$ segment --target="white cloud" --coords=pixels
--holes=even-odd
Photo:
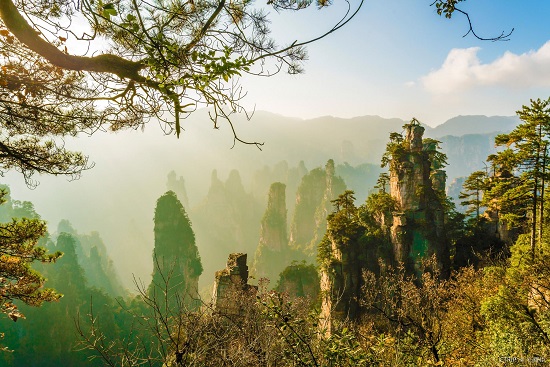
[[[480,48],[476,47],[464,49],[452,49],[441,67],[420,78],[420,82],[431,93],[450,93],[469,89],[481,86],[499,86],[513,88],[545,87],[550,86],[550,40],[539,49],[518,55],[508,51],[492,62],[484,64],[480,61],[477,55]]]

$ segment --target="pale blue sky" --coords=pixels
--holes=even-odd
[[[477,33],[482,36],[492,36],[515,29],[508,42],[479,41],[472,36],[462,37],[469,27],[466,18],[457,13],[450,21],[436,15],[434,7],[430,7],[431,0],[367,0],[358,15],[346,27],[309,47],[309,61],[305,63],[306,74],[297,76],[280,75],[270,78],[244,78],[243,85],[249,92],[245,105],[290,116],[308,118],[329,115],[344,117],[375,114],[385,117],[416,118],[430,125],[436,125],[456,115],[480,114],[493,115],[511,115],[531,98],[547,98],[550,94],[550,45],[543,47],[550,38],[548,19],[550,12],[550,2],[537,0],[508,1],[496,0],[468,1],[461,7],[469,12]],[[277,15],[273,12],[273,29],[277,38],[283,40],[303,39],[323,32],[342,11],[341,2],[335,0],[334,6],[318,11],[313,9],[292,15]]]

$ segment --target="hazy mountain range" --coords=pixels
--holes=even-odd
[[[114,134],[100,133],[93,136],[66,140],[66,146],[86,153],[95,164],[94,168],[85,172],[79,180],[68,182],[65,178],[48,176],[37,177],[41,184],[34,190],[29,190],[17,172],[8,172],[1,182],[10,185],[14,199],[32,201],[37,211],[54,230],[61,219],[68,219],[79,233],[99,232],[125,284],[131,288],[132,273],[148,282],[152,270],[151,257],[153,246],[153,213],[157,199],[167,190],[167,175],[171,170],[183,178],[188,201],[187,211],[191,213],[203,204],[211,186],[212,171],[216,169],[219,180],[225,182],[233,169],[237,169],[245,192],[252,194],[264,213],[270,181],[259,184],[258,177],[269,171],[273,179],[282,180],[275,174],[281,162],[292,171],[302,162],[308,171],[325,164],[328,159],[334,159],[338,172],[349,172],[347,186],[358,191],[357,200],[364,200],[379,172],[379,163],[390,132],[401,132],[404,120],[367,116],[345,119],[327,116],[308,120],[287,117],[257,110],[250,122],[240,115],[234,119],[234,127],[242,140],[265,142],[261,151],[252,145],[234,144],[228,123],[220,122],[219,130],[214,129],[206,110],[200,110],[182,123],[183,131],[180,139],[165,135],[153,124],[142,131],[131,131]],[[441,140],[443,151],[449,154],[448,181],[483,167],[483,160],[494,150],[493,139],[498,132],[510,131],[519,121],[516,117],[458,116],[434,128],[426,127],[425,136]],[[258,243],[236,244],[234,249],[255,247]],[[295,192],[287,192],[288,202],[292,204]],[[224,268],[224,263],[211,265],[217,269]],[[197,235],[197,245],[201,251],[201,238]],[[213,273],[202,275],[213,279]],[[205,258],[209,253],[200,253]]]

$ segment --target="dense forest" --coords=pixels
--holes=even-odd
[[[60,222],[55,233],[48,233],[32,203],[12,199],[8,187],[3,187],[2,230],[6,235],[18,226],[34,249],[43,249],[21,262],[27,273],[47,279],[43,289],[39,278],[29,281],[38,285],[33,296],[12,303],[3,300],[3,312],[11,317],[0,320],[3,339],[2,365],[16,366],[93,365],[210,366],[368,366],[414,366],[418,365],[489,366],[510,364],[543,365],[550,359],[548,208],[548,144],[550,140],[550,100],[534,100],[517,113],[522,121],[512,130],[494,136],[498,149],[487,157],[487,169],[475,171],[462,179],[462,186],[454,198],[446,195],[447,155],[441,151],[439,140],[423,137],[425,129],[415,118],[389,136],[376,183],[371,181],[366,201],[358,200],[342,176],[353,179],[349,165],[340,167],[332,160],[317,168],[278,166],[279,173],[257,177],[280,177],[283,182],[271,182],[262,216],[252,194],[245,192],[237,170],[223,183],[214,171],[208,197],[194,210],[197,220],[208,221],[214,237],[198,245],[192,223],[186,209],[188,198],[183,179],[173,172],[168,175],[167,188],[171,189],[158,199],[154,215],[153,275],[149,284],[136,277],[134,290],[124,289],[99,233],[79,234],[67,219]],[[226,268],[206,271],[200,253],[205,244],[218,244],[218,257],[228,259]],[[243,242],[242,253],[234,253],[229,241]],[[289,187],[294,191],[294,205],[289,205]],[[199,278],[206,278],[204,292],[199,285]],[[258,232],[257,243],[249,243]]]

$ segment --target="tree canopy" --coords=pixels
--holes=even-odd
[[[17,219],[13,218],[10,222],[0,224],[0,312],[15,321],[25,317],[20,311],[15,302],[18,301],[31,306],[39,306],[44,302],[51,302],[57,300],[62,296],[51,289],[44,288],[45,278],[38,272],[30,267],[33,262],[51,263],[55,261],[62,255],[60,251],[49,255],[45,248],[38,246],[38,240],[46,235],[46,223],[38,218],[31,219],[27,218]],[[5,203],[8,192],[2,188],[0,192],[0,204]]]
[[[3,0],[0,5],[0,121],[3,131],[0,141],[0,169],[18,169],[28,181],[34,172],[76,175],[90,166],[86,157],[66,150],[59,138],[98,131],[142,128],[151,119],[159,120],[166,133],[181,133],[181,120],[201,106],[212,106],[211,119],[216,129],[221,120],[227,120],[232,127],[230,114],[243,111],[240,101],[245,94],[237,78],[243,74],[269,76],[284,71],[293,74],[302,72],[302,63],[307,57],[305,46],[341,28],[357,13],[363,1],[348,2],[347,10],[338,22],[312,40],[295,40],[280,46],[270,34],[270,19],[266,11],[249,0],[179,0],[175,1],[117,0],[111,2],[98,0],[44,2],[37,0],[28,2]],[[266,3],[276,10],[300,10],[313,5],[322,8],[331,5],[327,0],[271,0]],[[240,140],[233,128],[235,141]]]
[[[543,234],[545,193],[547,184],[548,172],[548,146],[550,142],[550,98],[545,100],[538,99],[532,100],[529,106],[524,105],[517,113],[522,121],[511,133],[497,135],[494,142],[498,146],[506,146],[507,149],[489,157],[493,164],[507,169],[510,174],[499,178],[506,183],[506,194],[501,196],[500,204],[504,199],[512,197],[521,200],[520,208],[528,209],[530,213],[531,239],[531,248],[534,255],[536,239],[541,242]]]
[[[181,134],[181,121],[199,107],[210,106],[213,125],[216,129],[223,120],[229,123],[235,140],[260,147],[262,143],[241,141],[231,122],[231,114],[244,111],[241,102],[246,93],[239,83],[239,76],[246,74],[268,76],[284,71],[293,74],[302,72],[302,63],[307,57],[306,46],[336,31],[347,24],[358,12],[365,0],[346,0],[347,6],[339,20],[311,39],[303,40],[296,39],[280,45],[270,32],[271,18],[266,9],[250,0],[178,0],[172,1],[129,0],[39,1],[2,0],[0,6],[0,122],[3,132],[0,138],[0,171],[15,169],[22,173],[29,184],[33,184],[31,177],[36,172],[77,176],[92,165],[83,154],[67,151],[62,138],[83,133],[92,134],[99,130],[138,129],[151,120],[159,121],[166,133]],[[265,5],[277,11],[297,11],[313,6],[324,8],[333,2],[325,0],[268,0]],[[449,18],[457,12],[467,16],[472,34],[477,38],[468,14],[457,7],[462,0],[436,0],[431,4],[439,15]],[[502,34],[494,39],[506,39],[507,35]]]

